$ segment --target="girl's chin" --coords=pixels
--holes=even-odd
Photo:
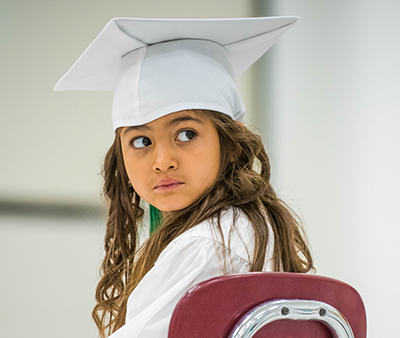
[[[152,205],[164,213],[167,213],[184,209],[185,208],[191,204],[189,203],[172,203],[174,204],[166,203],[156,203]]]
[[[151,197],[146,201],[153,206],[163,212],[169,212],[178,211],[186,208],[192,204],[196,202],[199,196],[195,195],[185,194],[181,194],[175,193],[177,194],[165,195],[154,194],[148,197]]]
[[[183,209],[187,207],[186,206],[182,207],[160,207],[154,206],[158,209],[164,214],[168,214],[169,212],[178,211]]]

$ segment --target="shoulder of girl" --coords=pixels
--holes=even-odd
[[[222,211],[220,215],[220,225],[224,235],[229,233],[233,226],[236,228],[246,227],[250,222],[240,209],[234,208],[232,207]],[[198,224],[181,235],[175,240],[182,238],[196,238],[215,239],[215,237],[218,232],[216,232],[218,228],[216,227],[217,221],[217,217],[212,217]]]
[[[178,247],[182,249],[190,245],[197,243],[202,244],[208,243],[210,244],[221,243],[221,237],[218,229],[216,226],[217,219],[215,217],[206,220],[202,222],[180,235],[171,242],[165,250],[168,251],[176,247]],[[220,223],[221,229],[225,240],[230,237],[234,233],[238,233],[240,237],[245,236],[253,237],[253,229],[248,219],[240,209],[230,208],[221,212]]]

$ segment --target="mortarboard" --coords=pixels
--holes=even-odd
[[[55,90],[108,90],[115,91],[112,111],[114,131],[119,127],[145,124],[170,113],[188,109],[207,109],[224,113],[239,121],[243,120],[245,108],[235,83],[236,78],[257,60],[275,43],[277,39],[297,21],[299,17],[262,17],[258,18],[214,19],[155,19],[115,18],[111,20],[64,76],[56,84]]]

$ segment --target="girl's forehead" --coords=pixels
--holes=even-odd
[[[199,123],[203,123],[210,122],[210,118],[204,113],[200,111],[186,110],[176,112],[172,112],[154,120],[148,123],[141,125],[141,127],[147,126],[151,127],[152,125],[163,124],[167,126],[172,126],[178,124],[182,122],[191,121]]]

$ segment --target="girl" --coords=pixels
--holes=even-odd
[[[186,291],[195,284],[218,275],[259,271],[309,272],[313,267],[312,259],[295,216],[277,196],[270,184],[270,164],[260,138],[242,124],[244,109],[234,78],[259,58],[298,18],[292,17],[269,18],[192,20],[132,19],[113,19],[58,84],[55,89],[115,89],[113,116],[115,140],[106,156],[104,164],[104,193],[109,202],[109,215],[105,240],[105,257],[101,268],[102,276],[96,290],[97,304],[92,313],[102,338],[110,334],[113,338],[144,337],[167,337],[170,316],[176,304]],[[162,212],[161,224],[143,244],[139,245],[138,230],[144,215],[141,199]]]

